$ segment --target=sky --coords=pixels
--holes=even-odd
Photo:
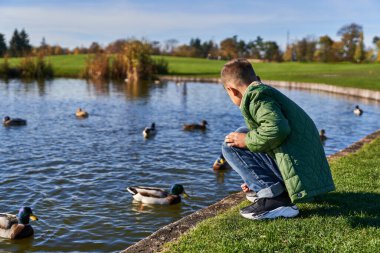
[[[372,42],[373,36],[380,36],[380,0],[320,0],[316,1],[296,0],[214,0],[210,1],[204,0],[133,0],[0,0],[0,31],[9,41],[15,29],[25,29],[29,35],[32,45],[39,46],[44,36],[47,43],[53,45],[58,44],[64,47],[89,46],[94,40],[104,46],[117,39],[128,38],[144,39],[163,42],[170,39],[177,39],[180,44],[189,42],[191,38],[197,38],[219,42],[224,39],[235,35],[246,41],[253,40],[260,35],[265,41],[276,41],[283,50],[287,42],[293,42],[308,36],[318,37],[324,35],[328,35],[335,40],[339,39],[337,32],[342,26],[353,23],[363,26],[366,47],[373,46]]]

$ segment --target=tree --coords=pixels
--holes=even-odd
[[[317,51],[316,54],[316,58],[319,60],[317,61],[326,62],[332,62],[334,58],[333,46],[334,42],[328,35],[324,35],[326,36],[321,36],[319,39],[318,46],[319,46]]]
[[[127,42],[127,40],[123,39],[119,39],[109,44],[105,49],[107,53],[115,54],[116,53],[121,53],[124,49],[125,45]]]
[[[89,48],[88,50],[89,51],[87,52],[92,54],[101,52],[102,50],[101,46],[96,42],[92,42],[92,43]]]
[[[43,54],[44,55],[48,55],[49,53],[49,46],[46,42],[46,40],[44,36],[41,41],[40,46],[38,48],[38,52]]]
[[[313,61],[314,55],[316,50],[316,46],[317,42],[312,38],[308,37],[310,38],[305,38],[299,41],[295,44],[295,51],[297,60],[301,62],[309,62]]]
[[[264,43],[263,39],[259,36],[257,36],[257,38],[253,41],[248,42],[247,45],[247,49],[250,56],[251,57],[255,59],[260,59],[262,58],[263,50],[263,43]]]
[[[285,51],[283,55],[283,60],[286,61],[294,61],[295,59],[295,52],[294,45],[291,44],[287,46]]]
[[[277,43],[273,41],[265,41],[263,45],[264,52],[264,56],[263,58],[268,60],[271,61],[281,61],[282,59],[282,54]]]
[[[339,29],[337,33],[337,35],[341,36],[341,40],[343,44],[343,59],[349,61],[354,61],[354,58],[355,50],[360,38],[360,35],[363,31],[363,27],[357,24],[353,23],[352,24],[346,25]]]
[[[358,44],[356,46],[354,56],[354,60],[358,63],[362,62],[366,57],[366,53],[364,47],[364,39],[363,32],[361,32],[359,38]]]
[[[221,56],[227,59],[237,58],[239,54],[237,38],[237,36],[233,36],[232,38],[227,38],[220,42],[220,50]]]
[[[193,52],[193,57],[204,57],[203,53],[204,55],[202,44],[200,39],[198,38],[194,38],[196,39],[191,39],[189,45],[192,49],[191,49]]]
[[[0,33],[0,57],[3,57],[5,54],[7,50],[7,46],[6,44],[4,35]]]
[[[21,51],[21,55],[25,56],[26,55],[30,53],[32,49],[32,47],[29,40],[29,35],[25,32],[24,28],[22,31],[21,29],[20,35]]]
[[[13,36],[12,36],[10,41],[9,44],[9,52],[10,56],[15,57],[20,56],[19,53],[20,55],[21,42],[19,41],[21,41],[19,33],[17,29],[15,29],[14,33],[13,31]]]
[[[175,56],[188,57],[199,57],[199,55],[197,55],[196,49],[193,47],[184,44],[174,48],[173,52],[171,53]]]
[[[30,45],[29,38],[28,34],[26,33],[24,29],[20,32],[16,29],[15,30],[9,44],[9,52],[11,56],[13,56],[17,57],[24,56],[30,53],[32,49],[32,46]]]
[[[203,58],[204,57],[212,58],[215,57],[217,54],[218,48],[216,43],[215,43],[211,40],[210,40],[202,43]]]

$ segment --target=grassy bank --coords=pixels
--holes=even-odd
[[[363,64],[341,63],[330,64],[314,63],[254,63],[254,67],[258,75],[265,80],[276,80],[323,83],[341,86],[364,88],[367,89],[380,90],[380,64]],[[191,76],[204,77],[219,77],[220,69],[226,61],[221,61],[193,58],[173,57],[167,56],[162,58],[167,60],[169,64],[169,75]],[[87,55],[69,55],[65,56],[55,56],[45,57],[52,63],[55,76],[60,77],[78,77],[84,66]],[[16,64],[20,59],[10,59],[11,64]],[[161,58],[161,56],[154,56],[154,58]]]
[[[236,207],[220,215],[202,222],[187,234],[174,243],[166,244],[164,252],[306,252],[377,252],[380,247],[380,159],[378,155],[380,151],[380,138],[366,145],[358,152],[331,162],[333,176],[337,187],[336,191],[322,197],[312,203],[298,205],[301,211],[299,217],[294,219],[281,219],[266,221],[253,221],[242,218],[238,213],[239,208],[248,205],[247,201]]]

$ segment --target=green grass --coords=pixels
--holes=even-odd
[[[53,65],[54,75],[56,77],[78,77],[85,66],[85,62],[88,56],[89,55],[60,55],[58,56],[50,56],[44,58]],[[11,58],[9,61],[12,67],[16,65],[20,62],[22,58]]]
[[[195,228],[175,242],[166,244],[164,252],[291,252],[379,252],[380,246],[380,155],[380,137],[356,153],[331,162],[333,176],[337,187],[336,191],[328,194],[311,203],[299,204],[300,214],[298,218],[290,219],[280,219],[265,221],[253,221],[240,217],[238,209],[249,204],[246,200],[239,206],[231,209],[222,214],[199,223]]]
[[[264,80],[275,80],[322,83],[348,87],[355,87],[376,90],[380,90],[380,63],[366,64],[340,63],[331,64],[315,63],[254,63],[253,65],[258,75]],[[169,75],[191,76],[202,77],[218,77],[221,69],[225,61],[210,60],[204,59],[164,56],[163,58],[167,60],[169,64]],[[78,77],[84,66],[87,55],[67,55],[63,56],[51,56],[46,58],[52,63],[56,77]],[[11,64],[16,64],[21,59],[10,59]],[[154,56],[155,60],[163,56]]]

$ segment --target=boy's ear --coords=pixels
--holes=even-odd
[[[226,88],[232,92],[234,96],[237,96],[240,92],[236,89],[230,86]]]

